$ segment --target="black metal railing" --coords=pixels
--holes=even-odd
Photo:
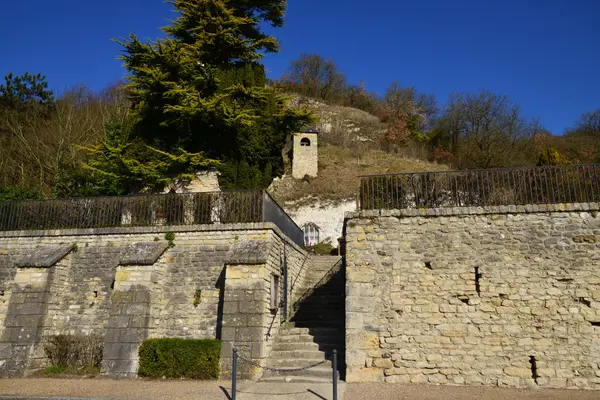
[[[36,200],[6,201],[0,202],[0,231],[64,229],[78,229],[116,227],[194,225],[198,224],[272,222],[285,234],[296,243],[303,247],[303,232],[269,194],[262,190],[243,190],[203,193],[144,195]]]
[[[483,206],[600,202],[600,164],[582,165],[475,170],[397,174],[393,175],[377,175],[361,177],[359,200],[359,209],[363,210]]]

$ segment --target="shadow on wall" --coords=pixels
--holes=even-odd
[[[221,340],[222,330],[223,313],[224,299],[224,291],[226,272],[226,267],[223,267],[214,287],[219,290],[219,295],[217,313],[216,335],[216,339]]]

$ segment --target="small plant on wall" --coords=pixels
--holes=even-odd
[[[169,248],[171,248],[175,247],[174,241],[175,237],[175,233],[173,232],[167,232],[165,235],[165,239],[166,241],[167,239]]]
[[[194,307],[196,308],[200,305],[202,292],[200,289],[197,289],[194,294],[194,298],[193,303]]]

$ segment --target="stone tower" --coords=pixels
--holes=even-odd
[[[307,175],[310,177],[316,177],[318,172],[318,132],[315,130],[309,130],[302,133],[293,134],[292,155],[292,175],[294,179],[301,179]]]

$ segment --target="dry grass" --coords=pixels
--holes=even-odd
[[[319,176],[306,181],[292,179],[290,175],[274,182],[270,191],[278,202],[295,201],[309,197],[315,197],[321,199],[334,200],[352,199],[356,198],[360,182],[360,175],[428,171],[440,171],[449,170],[448,166],[381,152],[373,150],[367,150],[359,157],[354,153],[333,145],[319,147]]]

